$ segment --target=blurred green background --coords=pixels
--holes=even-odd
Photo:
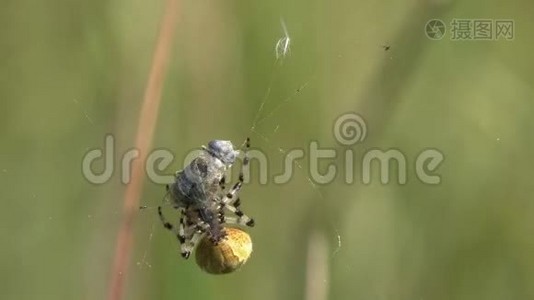
[[[185,1],[181,4],[153,147],[171,149],[178,158],[166,172],[180,170],[183,157],[190,150],[217,138],[240,142],[250,135],[253,148],[263,150],[269,157],[269,185],[258,184],[257,164],[252,162],[252,181],[241,191],[243,209],[256,219],[256,227],[248,230],[254,241],[253,257],[238,273],[218,277],[202,273],[193,261],[181,260],[176,239],[161,227],[155,209],[164,195],[163,186],[146,181],[141,204],[151,207],[136,216],[131,266],[126,277],[126,299],[534,299],[534,188],[532,183],[534,114],[533,1],[300,1]],[[94,186],[83,178],[81,160],[88,149],[103,148],[106,133],[116,136],[115,166],[124,152],[133,147],[139,112],[165,1],[77,1],[7,1],[0,8],[0,181],[1,217],[0,294],[2,299],[105,299],[125,189],[117,169],[108,183]],[[271,177],[283,171],[284,151],[299,148],[306,150],[311,140],[339,152],[335,162],[341,172],[344,168],[343,152],[349,148],[355,150],[355,183],[345,184],[341,173],[334,183],[314,186],[309,181],[308,154],[288,184],[274,185]],[[450,41],[450,32],[440,41],[429,40],[424,33],[425,22],[438,17],[448,25],[453,18],[514,19],[514,41]],[[367,149],[400,149],[408,161],[407,184],[380,184],[376,167],[371,185],[361,184],[361,159]],[[336,116],[355,111],[365,118],[368,128],[367,140],[352,147],[340,146],[331,133]],[[437,172],[441,177],[441,185],[424,185],[415,175],[414,160],[426,148],[439,149],[446,157]],[[283,33],[279,18],[284,18],[291,41],[291,54],[275,64],[274,46]],[[269,117],[251,133],[251,127],[257,114]],[[326,171],[327,160],[319,164]]]

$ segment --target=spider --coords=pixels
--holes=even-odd
[[[226,235],[223,224],[233,224],[244,225],[254,227],[254,220],[242,212],[239,208],[240,204],[239,193],[244,181],[243,169],[248,166],[249,160],[246,152],[250,147],[250,141],[248,137],[244,143],[245,147],[243,162],[239,175],[239,180],[227,192],[225,187],[226,181],[225,172],[235,161],[240,151],[235,150],[231,142],[222,140],[214,140],[209,142],[207,147],[202,146],[202,152],[187,166],[183,170],[176,172],[175,181],[171,184],[166,186],[173,208],[179,210],[181,214],[179,224],[176,226],[167,221],[162,212],[162,207],[158,206],[158,213],[164,227],[174,233],[180,243],[181,255],[187,260],[198,242],[206,235],[213,244],[217,245]],[[232,217],[225,216],[225,210],[236,215]]]

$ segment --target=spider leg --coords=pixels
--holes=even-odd
[[[248,225],[246,221],[245,223],[245,219],[238,217],[224,217],[223,223],[226,224],[235,224],[243,226],[248,226],[252,227],[254,224],[253,225],[253,221],[251,218],[252,222],[252,225]]]
[[[192,235],[188,242],[184,244],[183,243],[181,248],[182,254],[183,257],[184,255],[184,258],[188,258],[193,250],[204,235],[204,232],[200,231],[201,230],[197,230],[192,232]]]
[[[244,225],[252,227],[254,226],[254,220],[242,212],[239,207],[240,205],[240,200],[238,196],[243,184],[244,180],[244,169],[248,167],[249,159],[247,153],[250,146],[250,138],[247,137],[244,145],[245,147],[243,162],[240,172],[239,176],[239,180],[233,187],[221,200],[221,206],[226,208],[237,216],[236,224]],[[222,219],[226,221],[226,219],[223,214]]]
[[[197,239],[202,236],[203,232],[199,229],[199,225],[193,224],[186,227],[182,227],[184,232],[185,240],[184,238],[183,244],[181,241],[180,245],[181,255],[186,259],[188,259],[197,242],[198,242]]]
[[[165,228],[172,231],[174,227],[171,223],[167,221],[162,212],[162,207],[160,206],[158,206],[158,214],[160,219],[162,223]]]
[[[255,224],[254,219],[250,217],[233,204],[226,204],[225,207],[227,209],[233,213],[237,216],[235,224],[236,223],[242,225],[247,225],[245,226],[253,227]],[[225,223],[229,223],[226,221],[230,218],[227,217],[223,217],[223,222]]]
[[[173,232],[176,236],[180,244],[181,253],[182,257],[187,259],[190,255],[190,251],[187,251],[186,244],[187,240],[191,238],[191,234],[187,232],[185,222],[186,221],[185,214],[185,210],[182,208],[180,208],[181,216],[180,215],[179,227],[177,228],[167,221],[162,212],[162,207],[158,205],[158,214],[163,225],[167,229]]]
[[[247,137],[244,143],[245,148],[243,161],[239,174],[238,182],[237,182],[221,201],[223,205],[230,204],[238,200],[235,196],[238,194],[244,182],[244,169],[248,167],[249,163],[249,158],[247,154],[248,151],[250,147],[250,138]]]
[[[248,167],[249,163],[248,151],[250,148],[250,139],[251,138],[247,137],[244,143],[245,149],[243,152],[244,154],[243,161],[239,175],[239,182],[243,183],[244,181],[244,169]]]
[[[242,185],[241,182],[237,182],[233,189],[229,191],[225,197],[221,201],[221,205],[233,213],[238,217],[237,222],[239,224],[248,226],[253,227],[255,223],[252,218],[243,213],[239,207],[240,205],[240,199],[238,195]],[[225,219],[223,215],[223,221]]]

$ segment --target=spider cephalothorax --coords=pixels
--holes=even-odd
[[[225,174],[235,161],[239,153],[233,146],[230,141],[214,140],[208,143],[208,147],[202,147],[203,151],[196,157],[182,170],[177,172],[173,183],[167,186],[168,192],[172,206],[181,212],[180,222],[177,227],[166,221],[162,212],[162,208],[158,206],[158,212],[164,226],[175,233],[181,245],[181,253],[183,257],[188,258],[192,250],[201,238],[206,235],[213,244],[217,244],[225,235],[223,224],[233,224],[253,226],[255,222],[239,209],[240,201],[238,196],[244,180],[243,175],[243,168],[249,165],[246,151],[244,151],[244,158],[238,182],[226,192],[225,187]],[[232,213],[236,216],[230,218],[225,215],[226,210]],[[248,137],[244,145],[247,150],[250,146]]]

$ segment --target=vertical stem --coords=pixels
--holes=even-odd
[[[115,254],[109,282],[108,300],[119,300],[123,298],[124,290],[124,283],[128,268],[133,241],[132,224],[138,208],[143,186],[143,168],[153,136],[157,120],[162,88],[172,43],[177,15],[179,0],[167,0],[159,34],[157,41],[142,105],[139,118],[135,146],[139,151],[139,158],[133,161],[131,182],[127,185],[124,196],[121,222],[116,242]]]
[[[308,300],[323,300],[328,299],[329,289],[329,279],[328,245],[324,234],[314,230],[309,237],[308,248],[308,252],[306,264],[307,269],[306,274],[305,299]]]

